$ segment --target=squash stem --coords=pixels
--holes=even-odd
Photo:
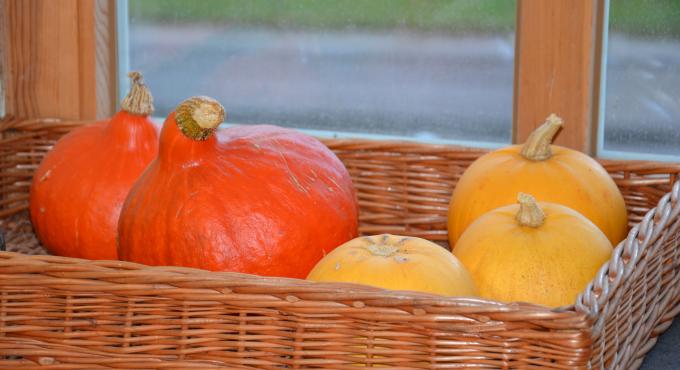
[[[132,114],[146,116],[152,114],[154,110],[153,102],[153,98],[149,90],[144,83],[143,77],[141,73],[136,71],[128,72],[128,76],[131,81],[131,87],[128,94],[121,103],[122,110]]]
[[[518,200],[520,207],[516,215],[516,219],[519,225],[528,227],[537,228],[543,225],[545,221],[545,215],[543,211],[539,206],[533,196],[525,193],[518,193]]]
[[[404,238],[399,241],[395,243],[391,240],[391,234],[382,234],[377,236],[371,237],[363,237],[364,241],[368,244],[366,248],[372,255],[376,256],[389,257],[394,255],[399,252],[401,244],[409,238]]]
[[[563,120],[554,114],[551,114],[544,123],[532,132],[523,146],[522,145],[521,155],[525,158],[532,161],[542,161],[548,159],[553,155],[550,146],[555,136],[562,126]]]
[[[395,254],[399,251],[399,247],[389,245],[379,244],[381,245],[374,244],[372,245],[371,245],[367,248],[370,253],[375,256],[378,256],[389,257]]]
[[[205,140],[211,136],[216,128],[225,120],[225,112],[223,107],[217,100],[204,96],[196,96],[188,99],[179,104],[175,110],[176,114],[175,119],[182,133],[189,138],[198,141]]]

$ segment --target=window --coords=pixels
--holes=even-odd
[[[508,144],[511,139],[513,81],[515,2],[506,0],[442,0],[424,2],[408,0],[351,0],[317,1],[312,0],[190,1],[129,0],[129,67],[143,72],[154,95],[157,115],[166,115],[182,99],[195,94],[212,95],[224,104],[230,123],[267,123],[326,132],[405,137],[432,142],[471,141]]]
[[[618,0],[610,2],[608,46],[606,64],[606,89],[604,103],[604,135],[600,139],[601,154],[606,156],[638,158],[645,158],[640,153],[652,154],[650,159],[663,159],[665,155],[680,156],[680,2],[675,0]]]

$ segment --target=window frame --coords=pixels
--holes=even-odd
[[[112,115],[116,106],[115,92],[116,84],[116,42],[114,0],[1,0],[0,5],[0,63],[3,67],[0,97],[4,103],[4,116],[24,118],[44,118],[48,117],[83,120],[107,117]]]
[[[602,44],[601,35],[604,0],[559,1],[518,0],[516,30],[514,115],[513,124],[514,128],[513,143],[521,143],[551,112],[563,117],[567,129],[563,129],[554,143],[595,155],[597,125],[593,123],[599,102],[598,80]]]

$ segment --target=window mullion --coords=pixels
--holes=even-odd
[[[597,136],[596,132],[599,91],[600,64],[604,10],[604,0],[585,0],[581,1],[561,0],[544,1],[538,0],[518,0],[517,17],[513,142],[523,142],[532,130],[544,121],[550,113],[556,113],[564,119],[565,127],[557,138],[556,143],[591,154],[595,152]]]

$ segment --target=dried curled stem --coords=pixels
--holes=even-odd
[[[539,206],[535,198],[531,195],[519,192],[518,197],[518,202],[520,206],[519,210],[516,215],[516,219],[519,225],[537,228],[543,225],[545,220],[545,215],[543,211]]]
[[[131,87],[128,94],[121,103],[121,109],[131,114],[142,115],[148,115],[152,114],[154,110],[153,103],[153,98],[149,90],[144,83],[143,77],[141,73],[136,71],[132,71],[127,74],[131,81]]]
[[[175,111],[176,113],[175,119],[178,126],[184,135],[194,140],[206,140],[225,119],[225,112],[223,107],[219,102],[212,98],[204,96],[198,96],[187,99],[178,105]]]
[[[521,155],[525,158],[532,161],[542,161],[552,157],[552,152],[550,146],[555,136],[562,126],[563,124],[563,120],[555,114],[551,114],[542,125],[537,128],[531,133],[521,150]]]

